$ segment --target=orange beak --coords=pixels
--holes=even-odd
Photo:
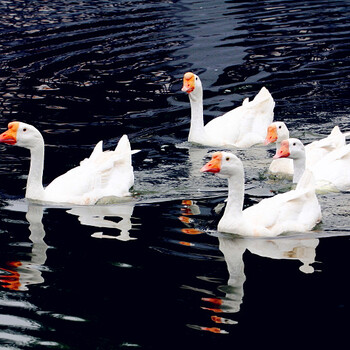
[[[217,152],[215,153],[214,153],[211,160],[203,166],[200,170],[202,172],[209,172],[216,173],[220,172],[221,168],[221,164],[222,156],[221,152]]]
[[[8,124],[8,130],[6,131],[0,135],[0,142],[3,143],[11,145],[13,145],[17,143],[17,132],[19,125],[19,123],[17,122],[12,122]]]
[[[195,77],[193,73],[189,72],[188,72],[184,74],[183,82],[183,86],[181,90],[184,92],[191,93],[195,88]]]
[[[264,142],[265,145],[276,142],[278,138],[277,131],[277,127],[274,125],[270,126],[269,125],[266,138]]]
[[[288,140],[283,140],[285,141],[282,141],[280,149],[276,151],[276,153],[273,158],[276,159],[281,158],[285,158],[289,156],[290,154],[289,148],[289,144]]]

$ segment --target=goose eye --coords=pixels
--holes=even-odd
[[[228,157],[227,156],[225,160],[228,161],[231,159]]]
[[[293,146],[296,146],[296,143],[294,141]]]
[[[26,132],[28,130],[25,128],[23,128],[23,132]]]
[[[279,126],[279,129],[281,129],[281,126]]]

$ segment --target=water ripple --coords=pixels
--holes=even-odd
[[[212,148],[196,147],[187,143],[190,110],[188,96],[181,92],[181,79],[185,71],[192,70],[200,75],[204,86],[205,121],[241,104],[244,97],[252,98],[263,84],[268,87],[276,101],[275,118],[287,122],[294,135],[307,143],[329,133],[334,124],[350,131],[349,2],[344,0],[308,2],[297,0],[240,1],[202,0],[159,1],[123,0],[42,1],[6,0],[0,6],[0,110],[3,127],[15,118],[35,124],[43,133],[46,145],[45,183],[76,165],[91,152],[97,142],[103,138],[105,148],[113,148],[123,133],[128,133],[133,148],[143,150],[132,159],[135,171],[134,201],[120,206],[101,206],[97,208],[31,208],[7,210],[9,199],[23,198],[28,166],[28,152],[0,145],[1,241],[0,280],[1,340],[9,348],[56,348],[142,347],[157,348],[155,331],[183,347],[185,337],[194,339],[195,347],[205,347],[209,339],[225,338],[239,346],[239,339],[246,347],[252,321],[265,335],[275,318],[284,326],[310,330],[310,324],[316,325],[319,334],[330,334],[326,317],[341,327],[348,292],[343,283],[347,268],[346,254],[350,223],[348,194],[337,193],[319,196],[324,220],[312,234],[293,234],[266,240],[222,236],[216,229],[227,192],[227,181],[200,174],[199,170]],[[273,149],[258,147],[247,151],[234,150],[244,160],[246,172],[246,207],[290,186],[289,182],[270,179],[266,173]],[[303,327],[305,311],[309,323]],[[293,305],[296,316],[287,311]],[[300,286],[304,292],[298,299]]]

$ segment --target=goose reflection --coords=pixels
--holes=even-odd
[[[244,261],[243,256],[246,249],[252,253],[263,257],[275,259],[298,260],[303,264],[298,269],[304,273],[313,273],[314,269],[312,265],[315,261],[316,249],[319,243],[319,239],[300,239],[292,238],[270,239],[236,238],[223,236],[219,238],[219,249],[223,254],[226,262],[229,275],[227,286],[218,288],[226,292],[225,298],[220,299],[221,309],[225,312],[236,313],[240,311],[240,306],[242,303],[244,292],[243,286],[246,279],[244,271]]]
[[[210,312],[210,320],[216,324],[228,325],[236,324],[237,321],[223,316],[230,314],[235,314],[239,313],[243,302],[244,294],[244,284],[246,280],[244,254],[247,250],[251,253],[262,257],[279,260],[294,260],[300,262],[299,270],[303,273],[310,274],[315,271],[313,266],[316,256],[316,249],[319,243],[319,239],[312,237],[287,236],[270,239],[237,236],[225,234],[221,234],[216,231],[212,233],[218,238],[219,248],[225,260],[229,277],[226,284],[217,287],[218,293],[214,292],[211,297],[202,297],[202,309]],[[203,233],[206,231],[201,231],[194,227],[200,224],[201,207],[194,200],[183,200],[179,219],[187,228],[181,231],[195,230]],[[193,328],[216,333],[226,334],[228,332],[221,327],[206,327],[194,325],[188,325]]]
[[[116,236],[103,234],[103,232],[96,232],[91,237],[100,238],[117,239],[123,241],[135,240],[135,237],[131,237],[129,231],[137,225],[131,221],[135,204],[135,201],[127,201],[125,202],[118,203],[111,205],[83,206],[75,207],[67,211],[70,214],[77,216],[80,223],[83,225],[91,226],[101,228],[109,228],[119,230],[119,235]],[[118,219],[118,222],[111,219],[106,219],[106,217]]]
[[[44,282],[41,271],[43,268],[47,258],[46,252],[48,247],[44,240],[45,232],[42,220],[44,209],[42,206],[28,203],[28,206],[16,205],[11,205],[6,208],[8,209],[18,211],[26,211],[26,218],[29,223],[30,234],[29,238],[32,243],[31,247],[31,251],[28,255],[31,260],[10,261],[5,264],[8,266],[0,268],[1,274],[0,280],[2,287],[13,290],[18,290],[23,291],[28,290],[28,285],[39,284]]]

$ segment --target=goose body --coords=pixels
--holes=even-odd
[[[48,186],[44,188],[42,182],[44,163],[44,141],[40,132],[32,125],[21,122],[14,122],[9,123],[8,130],[0,135],[0,142],[13,145],[21,146],[30,150],[31,156],[30,168],[27,183],[25,197],[32,200],[36,200],[45,202],[66,203],[84,205],[96,204],[97,201],[105,197],[122,197],[130,195],[129,189],[133,186],[134,181],[133,168],[131,162],[131,155],[136,152],[131,150],[129,141],[126,135],[122,137],[114,151],[103,151],[102,140],[97,144],[89,158],[83,160],[79,165],[53,180]]]
[[[293,138],[282,141],[280,149],[276,151],[274,158],[281,158],[288,157],[293,160],[294,170],[293,182],[298,183],[305,169],[309,169],[314,174],[317,190],[324,191],[350,191],[350,144],[345,145],[330,152],[312,166],[307,167],[305,159],[305,149],[301,141]]]
[[[320,160],[329,153],[344,146],[346,143],[345,139],[348,133],[342,133],[338,126],[334,126],[330,134],[326,137],[322,139],[314,141],[311,143],[305,146],[305,159],[307,168],[312,167]],[[268,126],[265,144],[276,143],[276,152],[281,146],[282,141],[289,139],[289,130],[284,122],[277,121]],[[269,167],[269,171],[273,173],[277,173],[289,175],[293,175],[294,171],[293,160],[289,158],[276,158],[278,159],[273,159]]]
[[[242,105],[220,116],[213,119],[204,126],[203,113],[203,91],[201,82],[198,76],[190,72],[184,74],[182,91],[188,92],[191,106],[191,123],[188,141],[209,146],[234,146],[244,148],[257,144],[262,144],[265,138],[267,126],[273,122],[273,112],[275,103],[269,91],[264,86],[252,101],[245,99]]]
[[[315,193],[314,181],[312,173],[306,171],[296,188],[297,189],[265,199],[257,204],[243,210],[244,190],[244,171],[242,162],[236,156],[231,153],[225,152],[217,152],[212,156],[212,160],[205,165],[201,170],[203,172],[210,172],[215,173],[220,177],[228,179],[228,184],[229,190],[227,204],[223,215],[218,225],[218,231],[250,236],[265,236],[269,237],[278,235],[290,231],[303,232],[311,230],[321,219],[321,211],[319,203]]]

